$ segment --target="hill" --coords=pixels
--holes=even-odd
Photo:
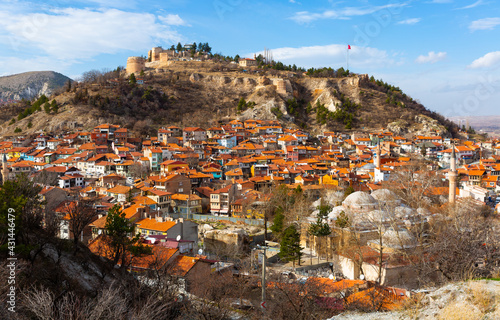
[[[64,84],[71,79],[59,73],[51,71],[41,71],[39,72],[29,72],[7,76],[0,77],[0,100],[6,101],[11,100],[19,100],[23,99],[30,100],[43,94],[50,95],[56,90],[64,86]]]
[[[108,122],[119,124],[141,134],[154,134],[158,127],[165,125],[200,126],[204,127],[217,125],[219,121],[235,119],[279,119],[287,126],[304,128],[316,135],[325,131],[368,131],[389,128],[398,134],[429,134],[433,132],[446,136],[456,131],[456,125],[435,113],[430,111],[406,95],[398,88],[364,75],[346,74],[340,76],[318,73],[308,76],[300,72],[282,71],[254,67],[243,70],[233,63],[224,63],[187,61],[174,64],[167,68],[147,70],[141,78],[145,84],[130,84],[124,71],[120,70],[94,76],[91,80],[74,85],[71,90],[49,97],[59,106],[58,113],[30,112],[26,118],[17,116],[31,105],[15,104],[9,105],[0,116],[2,121],[0,135],[13,134],[15,129],[30,133],[40,130],[52,131],[61,129],[90,128],[98,124]]]

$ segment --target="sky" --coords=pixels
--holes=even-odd
[[[429,108],[446,116],[500,115],[500,2],[493,0],[440,0],[376,1],[362,0],[340,1],[316,0],[191,0],[48,0],[42,1],[2,0],[0,4],[0,76],[30,71],[54,70],[75,79],[88,70],[114,69],[118,66],[125,66],[127,57],[145,55],[154,46],[169,47],[176,43],[208,42],[215,53],[233,56],[251,57],[267,48],[271,51],[275,60],[304,67],[348,67],[352,72],[371,75],[399,87],[406,93]]]

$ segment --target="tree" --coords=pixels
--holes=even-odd
[[[242,97],[239,101],[237,106],[237,110],[240,111],[242,111],[246,109],[247,104],[244,98]]]
[[[293,261],[293,266],[295,269],[295,260],[298,260],[298,264],[300,265],[300,259],[302,255],[300,243],[300,234],[297,229],[294,223],[284,230],[281,242],[280,243],[280,250],[279,254],[280,258],[286,261]]]
[[[125,217],[125,214],[118,205],[114,205],[108,212],[106,219],[105,228],[107,236],[110,238],[110,246],[112,250],[113,265],[116,265],[121,259],[121,267],[123,268],[130,262],[126,254],[130,252],[133,256],[147,253],[147,249],[138,242],[140,238],[140,234],[138,233],[134,235],[135,225]]]
[[[179,41],[176,48],[177,53],[178,51],[178,53],[182,51],[183,51],[183,47],[181,43]]]
[[[131,73],[130,77],[129,75],[129,83],[133,85],[135,85],[137,82],[136,78],[134,73]]]
[[[321,253],[321,239],[322,239],[331,234],[331,230],[329,225],[327,221],[328,219],[328,215],[332,210],[331,206],[322,202],[317,208],[318,212],[316,222],[310,225],[308,230],[310,235],[314,236],[320,239],[320,248],[318,251],[318,260],[319,262],[319,257]],[[328,252],[327,257],[328,259]]]
[[[33,124],[32,124],[31,120],[30,120],[27,126],[28,128],[32,128]]]
[[[78,246],[79,238],[83,237],[83,232],[86,227],[91,223],[96,220],[97,216],[97,211],[94,205],[96,200],[97,199],[91,198],[82,198],[79,194],[73,195],[77,200],[67,201],[64,205],[62,212],[68,216],[69,220],[69,229],[73,235],[74,253],[78,252]]]
[[[283,210],[280,206],[276,211],[273,221],[273,224],[270,229],[275,235],[275,236],[279,237],[284,228],[284,221],[285,217],[283,214]]]
[[[12,222],[12,218],[15,225],[16,254],[25,249],[30,250],[30,245],[34,242],[36,242],[40,239],[36,237],[30,237],[30,234],[38,233],[43,234],[42,224],[44,211],[43,208],[44,203],[40,200],[39,193],[42,188],[31,181],[26,174],[16,175],[15,180],[10,180],[4,181],[0,189],[0,245],[3,245],[7,238],[8,228],[8,224]],[[46,228],[51,230],[54,228]]]
[[[239,61],[240,57],[237,53],[234,58],[234,61],[238,63]]]
[[[49,103],[47,101],[44,105],[44,111],[48,114],[50,114],[51,107]]]

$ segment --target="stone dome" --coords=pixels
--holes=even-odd
[[[392,191],[387,189],[376,189],[378,190],[374,190],[371,194],[372,197],[379,201],[385,201],[383,202],[390,201],[394,201],[398,200],[398,198],[396,194]]]
[[[384,232],[382,239],[382,243],[386,246],[399,249],[404,248],[412,247],[416,245],[416,240],[412,234],[405,229],[401,229],[397,231],[391,228]]]
[[[334,207],[330,213],[328,215],[328,222],[332,222],[336,220],[338,216],[341,212],[345,211],[345,208],[342,206],[336,206],[338,207]]]
[[[377,205],[377,200],[369,194],[360,190],[349,195],[343,202],[343,206],[347,208],[356,209],[372,209],[376,207]]]

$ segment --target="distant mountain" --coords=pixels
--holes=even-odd
[[[57,89],[61,88],[70,78],[67,77],[59,73],[52,71],[42,71],[38,72],[29,72],[8,76],[0,77],[0,102],[6,102],[10,100],[20,100],[23,98],[29,100],[44,94],[48,96]]]
[[[449,118],[456,123],[461,127],[466,125],[468,123],[470,127],[474,128],[476,132],[484,132],[489,134],[492,136],[500,136],[500,115],[495,115],[491,116],[474,116],[462,117],[458,116]]]

